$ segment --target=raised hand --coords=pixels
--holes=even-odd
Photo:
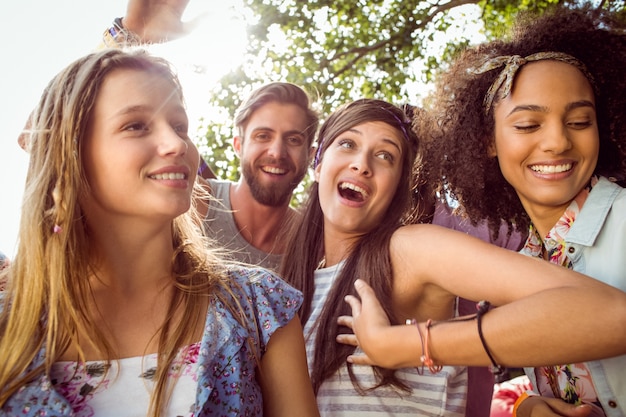
[[[187,34],[198,24],[199,20],[202,16],[197,17],[188,22],[182,22],[182,16],[190,0],[129,0],[126,13],[122,21],[125,28],[139,37],[142,43],[157,43],[164,42],[178,38]]]

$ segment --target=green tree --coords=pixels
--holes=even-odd
[[[249,47],[244,63],[221,80],[211,97],[210,104],[228,116],[222,121],[207,123],[206,128],[204,154],[220,178],[237,179],[236,162],[229,155],[229,140],[232,135],[232,116],[241,99],[252,89],[270,80],[288,81],[303,86],[312,96],[321,115],[327,114],[339,105],[360,97],[380,98],[396,103],[422,104],[434,78],[459,51],[470,44],[499,37],[511,25],[519,11],[528,10],[540,13],[552,4],[561,3],[566,0],[477,1],[473,0],[408,1],[404,0],[315,0],[304,2],[297,0],[244,0],[247,11]],[[624,1],[603,1],[596,6],[624,10]]]

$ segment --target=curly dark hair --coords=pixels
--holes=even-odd
[[[596,109],[600,140],[600,152],[595,174],[623,181],[626,175],[626,23],[616,15],[603,9],[594,9],[588,4],[575,9],[561,6],[550,10],[541,16],[522,14],[508,37],[465,50],[451,65],[449,69],[439,80],[434,99],[433,115],[435,122],[427,126],[427,135],[422,131],[421,136],[426,142],[427,177],[441,198],[447,193],[460,202],[462,209],[474,224],[486,219],[495,238],[502,221],[510,223],[509,234],[515,226],[520,231],[528,230],[530,221],[515,191],[502,175],[496,158],[488,156],[493,142],[495,122],[492,109],[487,115],[483,103],[485,95],[500,71],[491,71],[478,75],[472,74],[468,69],[477,68],[490,58],[509,55],[528,56],[535,53],[549,51],[566,53],[576,58],[584,64],[593,78],[596,90]]]

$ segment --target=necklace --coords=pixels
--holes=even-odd
[[[320,262],[318,264],[316,270],[318,270],[324,268],[326,264],[326,260],[325,255],[324,255]]]

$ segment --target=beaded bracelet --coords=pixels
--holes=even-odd
[[[141,42],[140,38],[134,33],[126,29],[123,25],[121,16],[114,19],[112,25],[103,32],[101,47],[116,48],[123,48],[123,47],[139,45]]]

